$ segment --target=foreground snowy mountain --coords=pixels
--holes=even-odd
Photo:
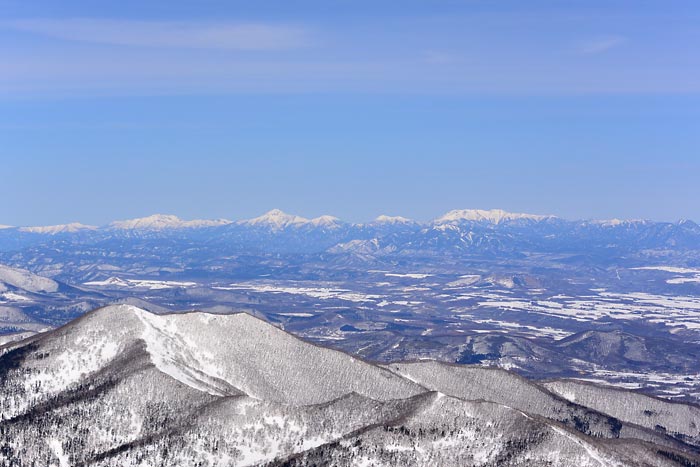
[[[504,371],[485,368],[422,363],[375,365],[337,351],[306,343],[267,323],[246,314],[220,315],[197,312],[158,316],[127,304],[98,309],[56,330],[0,347],[0,457],[5,465],[100,466],[359,465],[553,465],[566,466],[649,465],[695,465],[700,462],[695,408],[675,403],[676,413],[688,418],[663,430],[651,428],[615,402],[615,398],[591,408],[575,403],[584,393],[565,386],[550,389]],[[649,411],[660,412],[659,404],[649,403]],[[634,399],[643,407],[645,399]],[[638,397],[623,391],[624,397]]]

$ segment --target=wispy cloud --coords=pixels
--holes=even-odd
[[[145,21],[130,21],[84,18],[72,19],[31,19],[8,21],[0,23],[1,27],[65,40],[128,46],[254,50],[274,50],[298,48],[308,45],[310,41],[309,33],[305,28],[287,25],[260,23],[209,23],[187,22]]]
[[[584,54],[595,54],[602,53],[619,46],[623,44],[627,41],[627,38],[620,36],[601,36],[580,42],[579,44],[578,50]]]
[[[222,19],[215,22],[190,21],[127,21],[102,19],[0,20],[0,98],[88,95],[123,95],[268,93],[355,92],[422,94],[558,95],[562,94],[699,93],[698,66],[683,48],[694,36],[687,34],[653,41],[652,60],[641,52],[649,41],[639,36],[639,40],[626,39],[627,35],[597,34],[618,26],[603,25],[565,31],[545,20],[531,20],[538,34],[504,33],[491,22],[459,18],[438,24],[422,19],[397,23],[388,28],[383,22],[359,23],[354,22],[328,23],[319,20],[240,22]],[[567,44],[565,49],[551,46],[554,42]],[[615,54],[617,46],[630,53]],[[571,42],[573,33],[582,41]],[[602,59],[615,55],[614,62]],[[639,34],[630,30],[629,38]]]

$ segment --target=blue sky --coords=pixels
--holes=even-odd
[[[700,217],[700,5],[689,1],[402,1],[246,2],[224,1],[0,1],[0,224],[29,225],[78,221],[95,224],[160,212],[188,218],[248,218],[274,207],[307,216],[328,213],[359,222],[385,212],[427,220],[453,208],[498,208],[579,218],[641,217],[668,220]]]

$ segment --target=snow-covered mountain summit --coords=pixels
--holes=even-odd
[[[326,402],[353,392],[375,399],[384,400],[411,396],[423,392],[422,388],[385,370],[340,352],[311,345],[264,321],[244,313],[221,315],[198,312],[157,315],[130,305],[113,305],[96,310],[39,339],[51,347],[58,337],[62,353],[73,355],[75,364],[99,367],[109,362],[100,358],[130,351],[143,344],[148,357],[157,369],[191,388],[216,395],[243,394],[260,399],[299,405]],[[65,368],[70,362],[61,360],[67,374],[80,374],[82,367]]]
[[[338,218],[334,216],[328,215],[324,215],[314,218],[309,221],[309,224],[315,227],[328,228],[335,228],[341,225],[342,221]]]
[[[54,235],[62,233],[74,233],[87,230],[95,230],[99,227],[74,222],[74,223],[56,225],[46,226],[20,227],[19,230],[23,232],[28,232],[41,234]]]
[[[292,228],[306,227],[333,228],[340,226],[343,223],[336,217],[328,215],[324,215],[311,219],[286,213],[278,209],[273,209],[258,217],[246,220],[239,221],[237,224],[251,227],[266,228],[277,231]]]
[[[698,459],[693,446],[636,425],[626,425],[617,419],[566,400],[525,379],[506,372],[485,368],[430,364],[377,366],[346,354],[307,343],[266,322],[246,314],[221,315],[197,312],[157,315],[126,304],[100,308],[60,328],[0,347],[0,459],[10,464],[58,465],[138,466],[147,465],[342,465],[483,465],[526,465],[577,466],[624,465],[690,465]],[[657,406],[666,411],[670,404]]]
[[[545,220],[555,218],[555,216],[527,214],[525,213],[513,213],[498,209],[485,210],[475,209],[463,209],[459,210],[453,210],[434,220],[434,224],[442,224],[466,221],[481,222],[495,224],[499,224],[508,221],[522,220],[535,221],[539,222]]]
[[[193,229],[207,227],[218,227],[233,224],[238,226],[258,229],[262,228],[277,231],[300,228],[317,228],[331,230],[341,227],[352,228],[365,228],[369,226],[388,228],[424,224],[411,219],[400,216],[380,215],[370,222],[362,223],[346,222],[332,215],[322,215],[313,219],[286,213],[279,209],[273,209],[258,217],[234,221],[223,219],[209,219],[183,220],[174,215],[156,214],[145,217],[115,221],[101,227],[97,227],[76,222],[67,224],[29,227],[15,227],[0,225],[0,230],[15,232],[25,232],[48,235],[63,233],[77,233],[83,231],[102,231],[127,230],[162,231],[173,229]],[[521,225],[558,220],[562,228],[591,227],[622,228],[647,226],[652,227],[658,224],[669,224],[640,219],[576,220],[566,220],[557,216],[510,212],[500,209],[458,209],[450,211],[428,223],[434,226],[457,225],[464,223],[475,223],[488,224],[496,227],[519,221]],[[684,227],[688,230],[698,229],[698,225],[691,221],[685,220],[674,224],[677,227]]]
[[[109,224],[109,228],[117,230],[156,230],[196,228],[220,226],[229,224],[232,222],[224,219],[210,220],[183,220],[174,215],[155,214],[150,216],[120,221],[115,221]]]
[[[417,223],[413,220],[405,217],[399,216],[380,215],[373,220],[373,224],[394,225],[399,225],[412,224]]]
[[[598,219],[589,221],[590,224],[605,227],[635,226],[645,225],[653,223],[652,221],[643,219],[620,219],[614,218],[612,219]]]
[[[288,214],[278,209],[273,209],[258,217],[246,220],[239,221],[239,224],[251,226],[260,226],[277,229],[283,229],[292,226],[296,226],[306,224],[310,220],[300,216]]]

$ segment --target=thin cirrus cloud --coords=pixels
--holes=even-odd
[[[502,18],[490,18],[455,17],[439,21],[422,18],[393,22],[390,28],[382,22],[335,22],[317,19],[247,21],[223,19],[217,21],[173,20],[133,20],[86,18],[22,18],[0,21],[0,98],[88,95],[128,95],[269,92],[293,93],[322,92],[357,92],[423,94],[574,95],[600,93],[698,93],[697,69],[691,56],[683,53],[686,36],[658,36],[649,54],[643,53],[650,43],[631,30],[617,35],[615,25],[571,26],[571,32],[538,17],[529,19],[528,34],[495,27]],[[519,24],[513,19],[506,18],[504,25]],[[595,31],[611,31],[615,33],[601,34]]]
[[[596,54],[603,53],[624,44],[627,40],[627,38],[620,36],[601,36],[584,41],[579,44],[579,51],[584,54]]]
[[[308,46],[310,42],[310,34],[305,28],[281,24],[216,22],[208,23],[176,21],[132,21],[86,18],[72,19],[33,19],[17,20],[1,23],[4,28],[63,40],[127,46],[248,50],[256,51],[293,49]]]

